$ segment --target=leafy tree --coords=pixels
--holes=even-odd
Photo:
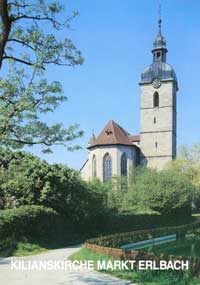
[[[176,213],[183,212],[187,213],[191,211],[192,202],[194,198],[195,192],[195,188],[187,177],[171,170],[165,170],[158,172],[151,170],[146,170],[139,175],[136,179],[135,183],[133,186],[133,195],[135,196],[139,203],[146,207],[148,207],[152,210],[157,211],[161,213],[166,215]]]
[[[195,201],[194,201],[197,207],[200,208],[200,144],[198,143],[189,147],[185,146],[181,146],[179,150],[179,153],[178,158],[167,165],[166,169],[168,169],[181,174],[188,178],[197,190],[195,194]]]
[[[103,218],[106,212],[105,197],[105,193],[97,190],[93,189],[92,184],[87,184],[81,180],[79,173],[67,167],[60,164],[55,164],[51,165],[35,156],[24,152],[11,152],[0,148],[0,162],[1,166],[0,171],[0,179],[1,183],[0,188],[0,209],[6,209],[17,208],[24,205],[40,205],[52,208],[64,217],[71,224],[76,223],[77,226],[83,226],[87,224],[87,229],[94,227],[99,221],[99,219]]]
[[[80,52],[74,45],[70,39],[65,36],[70,27],[71,20],[78,14],[74,11],[71,16],[65,17],[64,8],[59,1],[37,0],[2,0],[0,3],[0,67],[3,75],[0,79],[0,144],[9,147],[16,148],[20,148],[26,145],[32,146],[38,143],[44,147],[43,151],[51,151],[51,146],[57,144],[66,145],[70,150],[74,148],[68,146],[70,142],[82,135],[76,124],[65,128],[59,123],[51,125],[40,119],[42,115],[53,112],[59,105],[67,99],[62,93],[62,87],[58,81],[49,82],[45,77],[47,70],[56,66],[74,66],[82,64],[83,60]]]

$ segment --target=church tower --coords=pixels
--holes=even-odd
[[[166,63],[167,48],[166,47],[166,41],[161,32],[161,19],[158,20],[158,34],[153,44],[153,48],[152,52],[153,56],[153,62],[150,66],[146,67],[141,75],[140,88],[141,86],[141,116],[140,120],[141,126],[140,140],[141,154],[140,161],[141,159],[141,164],[158,170],[162,169],[167,162],[170,161],[176,157],[176,97],[178,89],[178,84],[175,72],[171,66]]]

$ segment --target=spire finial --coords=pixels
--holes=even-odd
[[[161,15],[161,2],[162,1],[158,0],[158,34],[161,35],[161,26],[162,22]]]
[[[89,145],[92,145],[96,139],[94,132],[94,131],[92,128],[90,140],[89,141]]]

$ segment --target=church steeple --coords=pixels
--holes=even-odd
[[[166,42],[165,38],[162,35],[161,26],[162,22],[161,15],[161,7],[159,2],[159,8],[158,25],[158,33],[156,38],[153,44],[153,51],[152,49],[153,57],[153,62],[166,62],[166,52],[167,54]]]
[[[142,165],[146,165],[149,167],[160,170],[170,161],[176,157],[176,96],[178,89],[178,85],[176,75],[171,65],[166,62],[166,53],[167,55],[166,40],[162,34],[161,25],[162,23],[160,9],[160,5],[159,5],[158,28],[157,36],[153,43],[153,63],[148,66],[142,71],[140,84],[141,88],[141,114],[140,151],[140,160]]]

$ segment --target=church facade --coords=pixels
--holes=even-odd
[[[152,52],[153,58],[153,63],[144,69],[141,75],[140,86],[141,91],[140,98],[140,134],[136,135],[132,135],[125,131],[122,127],[112,120],[109,121],[97,138],[93,134],[90,140],[88,148],[88,159],[81,169],[81,176],[86,180],[91,180],[96,178],[104,182],[109,180],[115,176],[127,176],[130,168],[134,168],[138,165],[145,166],[159,170],[163,169],[167,162],[173,160],[176,156],[176,112],[177,106],[176,99],[178,88],[178,84],[175,72],[171,66],[166,63],[167,54],[166,41],[161,32],[161,18],[158,22],[158,34],[153,44],[153,48]]]

